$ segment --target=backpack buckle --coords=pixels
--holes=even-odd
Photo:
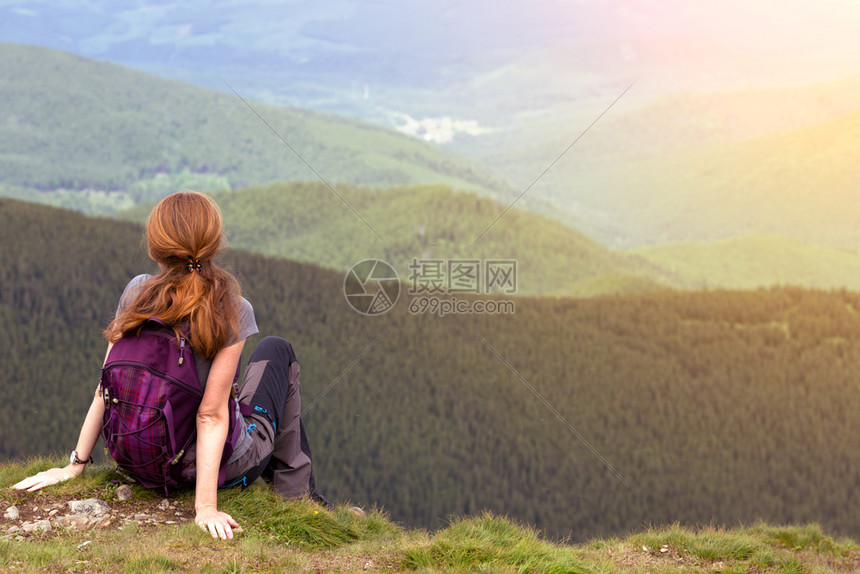
[[[169,464],[171,465],[175,465],[178,463],[185,453],[185,449],[181,449],[180,451],[173,460],[171,460]]]

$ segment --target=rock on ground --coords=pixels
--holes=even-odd
[[[46,520],[40,520],[33,522],[25,522],[21,527],[24,532],[50,532],[52,528],[50,521]]]
[[[91,525],[91,519],[87,516],[80,514],[75,514],[73,515],[67,515],[59,518],[54,521],[54,525],[72,529],[84,530]]]
[[[73,514],[81,514],[91,516],[96,516],[108,513],[110,510],[110,506],[102,500],[90,498],[92,499],[68,501],[68,504]]]
[[[9,506],[4,514],[4,518],[12,520],[17,520],[20,516],[19,509],[15,506]]]
[[[132,496],[132,491],[130,485],[121,485],[116,489],[115,493],[118,500],[122,502],[129,500]]]

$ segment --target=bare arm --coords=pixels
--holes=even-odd
[[[197,470],[195,500],[196,517],[195,522],[204,529],[209,531],[213,537],[232,538],[232,527],[239,526],[230,516],[217,510],[217,486],[219,467],[229,427],[228,399],[231,391],[233,378],[237,368],[245,341],[243,340],[219,351],[213,360],[202,401],[197,414]]]
[[[93,452],[101,430],[104,411],[104,404],[100,394],[96,392],[81,429],[78,441],[75,450],[80,460],[88,460]],[[49,469],[27,478],[12,487],[21,490],[35,491],[47,486],[80,476],[84,471],[86,464],[71,463],[65,467]],[[113,344],[109,344],[105,357],[106,361]]]
[[[88,460],[91,456],[99,437],[102,427],[105,408],[102,395],[97,391],[91,404],[81,430],[75,450],[80,460]],[[70,464],[70,471],[79,477],[83,472],[86,465]],[[114,344],[109,342],[103,363],[104,365]]]

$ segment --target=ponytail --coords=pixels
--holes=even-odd
[[[115,342],[124,335],[139,329],[148,318],[156,317],[172,326],[178,337],[184,331],[196,352],[211,360],[220,349],[232,343],[239,331],[239,315],[238,302],[241,296],[239,284],[233,275],[216,265],[213,259],[227,243],[222,233],[221,214],[209,196],[195,192],[182,192],[168,196],[156,205],[147,220],[146,235],[150,257],[159,264],[160,272],[144,282],[132,301],[123,308],[105,330],[104,335],[109,342]]]

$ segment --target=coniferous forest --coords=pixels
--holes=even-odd
[[[818,521],[831,532],[860,537],[855,491],[860,484],[860,396],[857,375],[860,370],[860,293],[784,288],[752,291],[666,292],[587,299],[517,298],[515,314],[435,317],[411,314],[404,298],[387,314],[368,318],[350,310],[343,295],[343,273],[232,250],[223,259],[239,278],[255,310],[261,334],[277,334],[292,340],[302,366],[302,394],[319,487],[331,498],[383,506],[395,521],[437,528],[450,515],[489,509],[532,523],[550,534],[579,540],[630,530],[649,523],[737,523]],[[0,414],[0,456],[13,459],[46,452],[67,453],[72,447],[97,380],[105,346],[100,333],[111,316],[124,284],[137,273],[152,271],[136,225],[9,200],[0,200]]]

